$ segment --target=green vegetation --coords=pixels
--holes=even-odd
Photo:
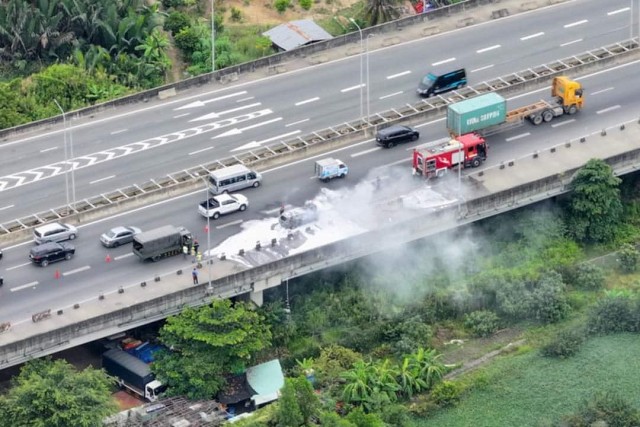
[[[66,427],[70,426],[89,427],[100,425],[103,418],[116,412],[117,408],[110,395],[111,379],[102,371],[88,368],[80,372],[63,360],[53,361],[49,358],[30,361],[22,367],[19,375],[12,380],[12,386],[6,395],[0,397],[0,427],[30,426],[55,427]]]
[[[585,399],[589,399],[595,391],[615,391],[624,396],[635,396],[640,375],[640,370],[629,368],[629,362],[636,359],[636,355],[640,349],[640,341],[637,335],[623,334],[590,339],[575,356],[561,361],[551,361],[535,352],[512,356],[497,360],[483,370],[483,374],[488,380],[483,382],[482,387],[469,389],[458,405],[443,411],[438,411],[429,419],[416,419],[416,425],[422,427],[439,426],[443,427],[468,425],[493,427],[497,425],[530,426],[535,427],[560,420],[562,416],[577,410]]]

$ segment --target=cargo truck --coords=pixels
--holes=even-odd
[[[190,248],[193,242],[192,234],[185,228],[168,225],[137,234],[133,240],[133,253],[143,260],[148,260],[157,261],[162,257],[170,256],[180,254],[184,245]]]
[[[122,350],[116,349],[112,349],[104,353],[102,357],[102,367],[108,374],[115,378],[118,385],[128,389],[147,400],[152,402],[158,399],[159,395],[167,389],[160,381],[156,380],[149,366],[144,362]]]
[[[326,183],[327,182],[334,178],[343,178],[347,175],[349,170],[346,164],[341,161],[342,160],[331,158],[319,159],[321,160],[316,161],[314,166],[315,176],[320,180]]]
[[[565,114],[572,115],[582,109],[584,100],[582,85],[563,76],[553,78],[552,89],[552,101],[542,100],[526,106],[509,111],[506,108],[506,100],[497,93],[490,93],[449,105],[447,111],[447,127],[452,139],[445,142],[426,144],[415,148],[412,157],[413,174],[430,178],[443,175],[447,170],[460,164],[463,168],[480,166],[487,158],[488,146],[485,137],[520,126],[527,120],[536,125],[550,121],[554,118]]]

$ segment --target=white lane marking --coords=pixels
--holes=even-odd
[[[474,69],[469,72],[477,72],[492,68],[494,65],[492,64],[490,65],[489,65],[475,69]]]
[[[211,147],[208,147],[198,150],[188,153],[189,156],[193,155],[206,151],[210,150],[214,148],[214,146],[209,146]]]
[[[502,46],[499,44],[498,44],[485,48],[477,50],[476,53],[482,53],[500,48]]]
[[[406,75],[411,73],[411,71],[407,70],[409,71],[404,71],[399,73],[387,76],[386,79],[392,79]]]
[[[607,13],[608,16],[611,16],[620,13],[629,11],[631,9],[628,7],[624,7],[626,8],[623,8],[615,10],[608,12]]]
[[[431,64],[431,66],[436,66],[451,62],[455,61],[456,59],[455,57],[451,57],[444,60],[439,61]]]
[[[578,43],[584,40],[581,38],[579,39],[574,40],[564,43],[560,44],[560,47],[564,47],[575,43]]]
[[[123,259],[134,255],[133,252],[130,252],[125,254],[117,256],[113,258],[115,261]]]
[[[301,120],[287,124],[284,126],[287,127],[293,126],[295,125],[306,122],[310,120],[311,119],[308,118]]]
[[[403,93],[403,91],[398,91],[400,92],[395,92],[390,94],[379,97],[380,100],[388,98],[399,95]]]
[[[545,34],[544,32],[540,32],[526,36],[520,38],[521,41],[523,41],[527,40],[541,36]]]
[[[189,113],[182,113],[184,114],[180,114],[172,117],[175,119],[183,117],[188,116],[191,114]]]
[[[340,92],[345,93],[353,90],[358,89],[365,86],[364,84],[360,84],[358,85],[346,88],[340,90]]]
[[[573,119],[568,119],[570,120],[565,120],[561,122],[556,123],[551,125],[553,128],[565,125],[569,123],[575,122],[577,120]]]
[[[602,110],[596,111],[596,114],[603,114],[621,108],[621,106],[619,105],[615,105],[610,107],[609,107]]]
[[[306,100],[300,101],[294,104],[296,106],[298,106],[313,102],[314,102],[320,99],[319,97],[315,97]]]
[[[43,153],[51,151],[58,149],[57,145],[56,147],[47,148],[47,149],[40,150],[40,153]]]
[[[88,265],[76,269],[65,272],[62,273],[63,276],[67,276],[78,273],[84,271],[88,270],[92,267]]]
[[[614,87],[610,87],[591,93],[592,96],[595,95],[603,93],[614,89]]]
[[[219,229],[224,228],[230,226],[239,224],[243,222],[242,220],[236,220],[222,225],[216,226],[216,229]]]
[[[37,281],[33,281],[35,282],[31,282],[24,285],[19,286],[12,288],[10,288],[10,291],[13,292],[19,291],[24,289],[34,287],[38,285],[40,283]]]
[[[351,154],[350,158],[351,157],[353,158],[363,155],[376,151],[381,150],[381,147],[376,147],[356,153]]]
[[[282,117],[278,117],[270,120],[241,128],[235,128],[213,137],[210,139],[215,139],[221,137],[236,135],[241,134],[245,130],[247,130],[266,125],[282,120]]]
[[[208,120],[220,118],[220,116],[228,113],[240,111],[246,109],[247,109],[262,105],[258,101],[257,103],[249,104],[245,105],[235,108],[219,112],[214,112],[206,114],[190,120],[189,122]]]
[[[250,97],[248,97],[236,100],[236,102],[241,102],[253,99],[256,97],[252,96]]]
[[[125,132],[129,129],[122,129],[120,130],[114,131],[109,134],[114,135]]]
[[[583,24],[587,23],[589,21],[586,19],[578,21],[568,24],[564,25],[564,28],[569,28]]]
[[[21,264],[11,267],[7,268],[6,271],[9,271],[26,266],[31,264],[31,262],[26,263]],[[29,243],[31,242],[26,242]]]
[[[260,147],[262,144],[276,140],[281,139],[297,134],[301,132],[300,130],[296,130],[288,133],[276,136],[260,141],[253,141],[236,148],[229,151],[233,152],[235,151],[244,150]]]
[[[531,135],[530,134],[529,132],[521,134],[511,137],[504,139],[508,142],[523,138]]]
[[[106,177],[102,178],[92,181],[89,182],[90,185],[104,181],[111,179],[115,177],[115,175],[113,175]]]
[[[247,91],[238,92],[203,101],[199,100],[183,106],[174,109],[174,111],[179,110],[196,107],[201,107],[209,103],[234,97],[242,95],[246,95]],[[192,99],[191,97],[186,99]],[[184,103],[184,100],[180,101]]]
[[[13,205],[8,205],[1,208],[0,207],[0,211],[12,208],[16,205],[11,204]]]

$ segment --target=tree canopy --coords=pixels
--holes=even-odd
[[[166,325],[160,330],[159,339],[164,345],[173,351],[162,353],[151,367],[161,381],[169,386],[168,392],[175,395],[186,395],[192,398],[209,398],[220,390],[225,383],[224,374],[242,372],[251,362],[254,355],[271,344],[271,330],[263,316],[244,303],[232,303],[228,300],[216,300],[210,305],[196,309],[188,308],[178,315],[168,318]]]
[[[103,371],[89,368],[79,372],[71,365],[63,360],[53,361],[49,358],[30,361],[21,370],[20,374],[12,380],[12,387],[5,396],[0,397],[0,427],[66,427],[70,426],[85,427],[94,427],[100,425],[104,417],[116,412],[117,408],[110,392],[111,379]]]

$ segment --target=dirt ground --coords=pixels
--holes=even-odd
[[[288,8],[285,13],[279,14],[273,6],[273,0],[251,0],[248,6],[245,5],[245,0],[224,0],[222,3],[226,9],[225,16],[225,21],[229,22],[232,8],[234,7],[242,12],[243,21],[240,23],[249,24],[272,24],[277,25],[288,21],[302,19],[315,19],[335,15],[339,10],[347,8],[361,0],[322,0],[317,3],[314,2],[310,10],[306,11],[299,6],[297,0],[292,0],[293,8]]]

